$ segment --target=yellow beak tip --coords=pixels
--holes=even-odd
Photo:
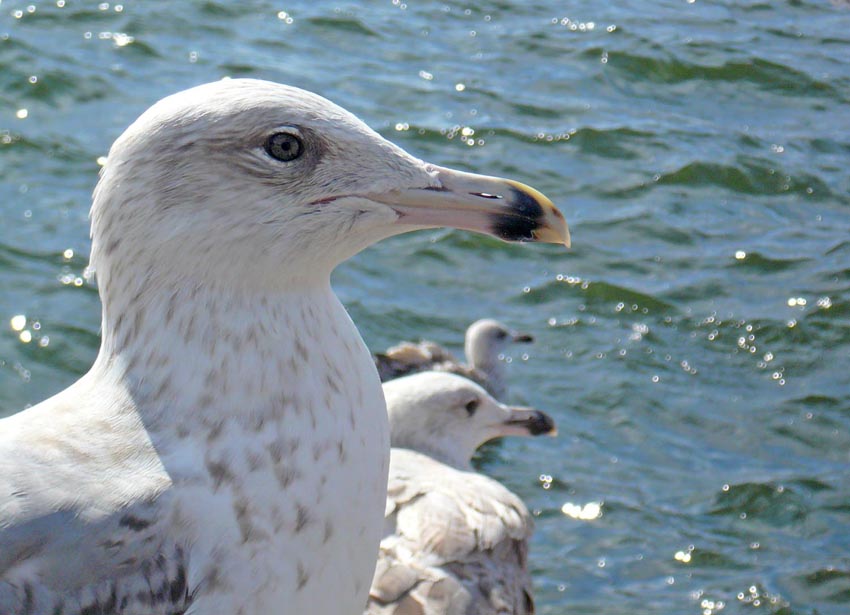
[[[535,240],[546,243],[559,244],[563,245],[567,248],[571,248],[571,237],[568,228],[562,218],[560,218],[561,224],[543,226],[536,229],[532,233]]]

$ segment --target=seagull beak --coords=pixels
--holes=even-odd
[[[431,165],[430,170],[436,182],[430,187],[395,190],[367,197],[372,200],[384,203],[396,211],[399,217],[397,223],[423,228],[450,227],[492,235],[507,241],[531,241],[562,244],[570,248],[569,229],[563,215],[546,196],[533,188],[516,181],[458,171]]]
[[[510,407],[510,417],[500,425],[501,435],[529,435],[534,436],[543,435],[556,436],[558,432],[554,420],[546,413],[532,408]]]
[[[534,337],[531,334],[514,332],[512,335],[512,341],[516,343],[530,343],[534,341]]]

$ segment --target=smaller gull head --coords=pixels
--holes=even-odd
[[[507,346],[511,343],[526,343],[533,342],[533,338],[530,334],[513,331],[500,322],[492,319],[482,319],[473,323],[468,327],[465,337],[465,355],[470,365],[485,372],[499,361]]]
[[[507,406],[497,401],[480,386],[464,377],[444,372],[422,372],[384,383],[383,387],[386,400],[391,432],[392,447],[406,448],[428,454],[445,463],[462,468],[467,467],[476,449],[489,440],[505,436],[557,435],[557,430],[554,421],[548,414],[535,409]]]
[[[269,289],[291,287],[293,282],[326,277],[335,266],[364,248],[388,236],[417,229],[446,226],[489,234],[510,241],[539,241],[569,244],[569,233],[562,215],[543,194],[518,182],[442,168],[416,158],[381,137],[351,113],[315,94],[289,86],[251,79],[234,79],[205,84],[170,96],[153,105],[117,139],[110,151],[95,192],[92,210],[92,261],[102,285],[113,275],[176,280],[197,285],[217,283]]]

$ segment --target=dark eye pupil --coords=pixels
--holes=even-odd
[[[479,400],[472,400],[466,404],[465,408],[469,416],[474,415],[479,405]]]
[[[281,161],[286,162],[292,161],[300,156],[303,150],[303,146],[301,140],[293,134],[287,133],[277,133],[270,136],[265,143],[265,149],[268,154],[274,158]]]

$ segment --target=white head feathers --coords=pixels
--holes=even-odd
[[[428,454],[438,460],[458,468],[467,468],[475,450],[488,440],[509,435],[525,436],[557,433],[554,422],[549,416],[538,410],[507,406],[495,400],[482,387],[463,377],[444,372],[424,372],[383,383],[390,424],[392,446],[411,449]]]

